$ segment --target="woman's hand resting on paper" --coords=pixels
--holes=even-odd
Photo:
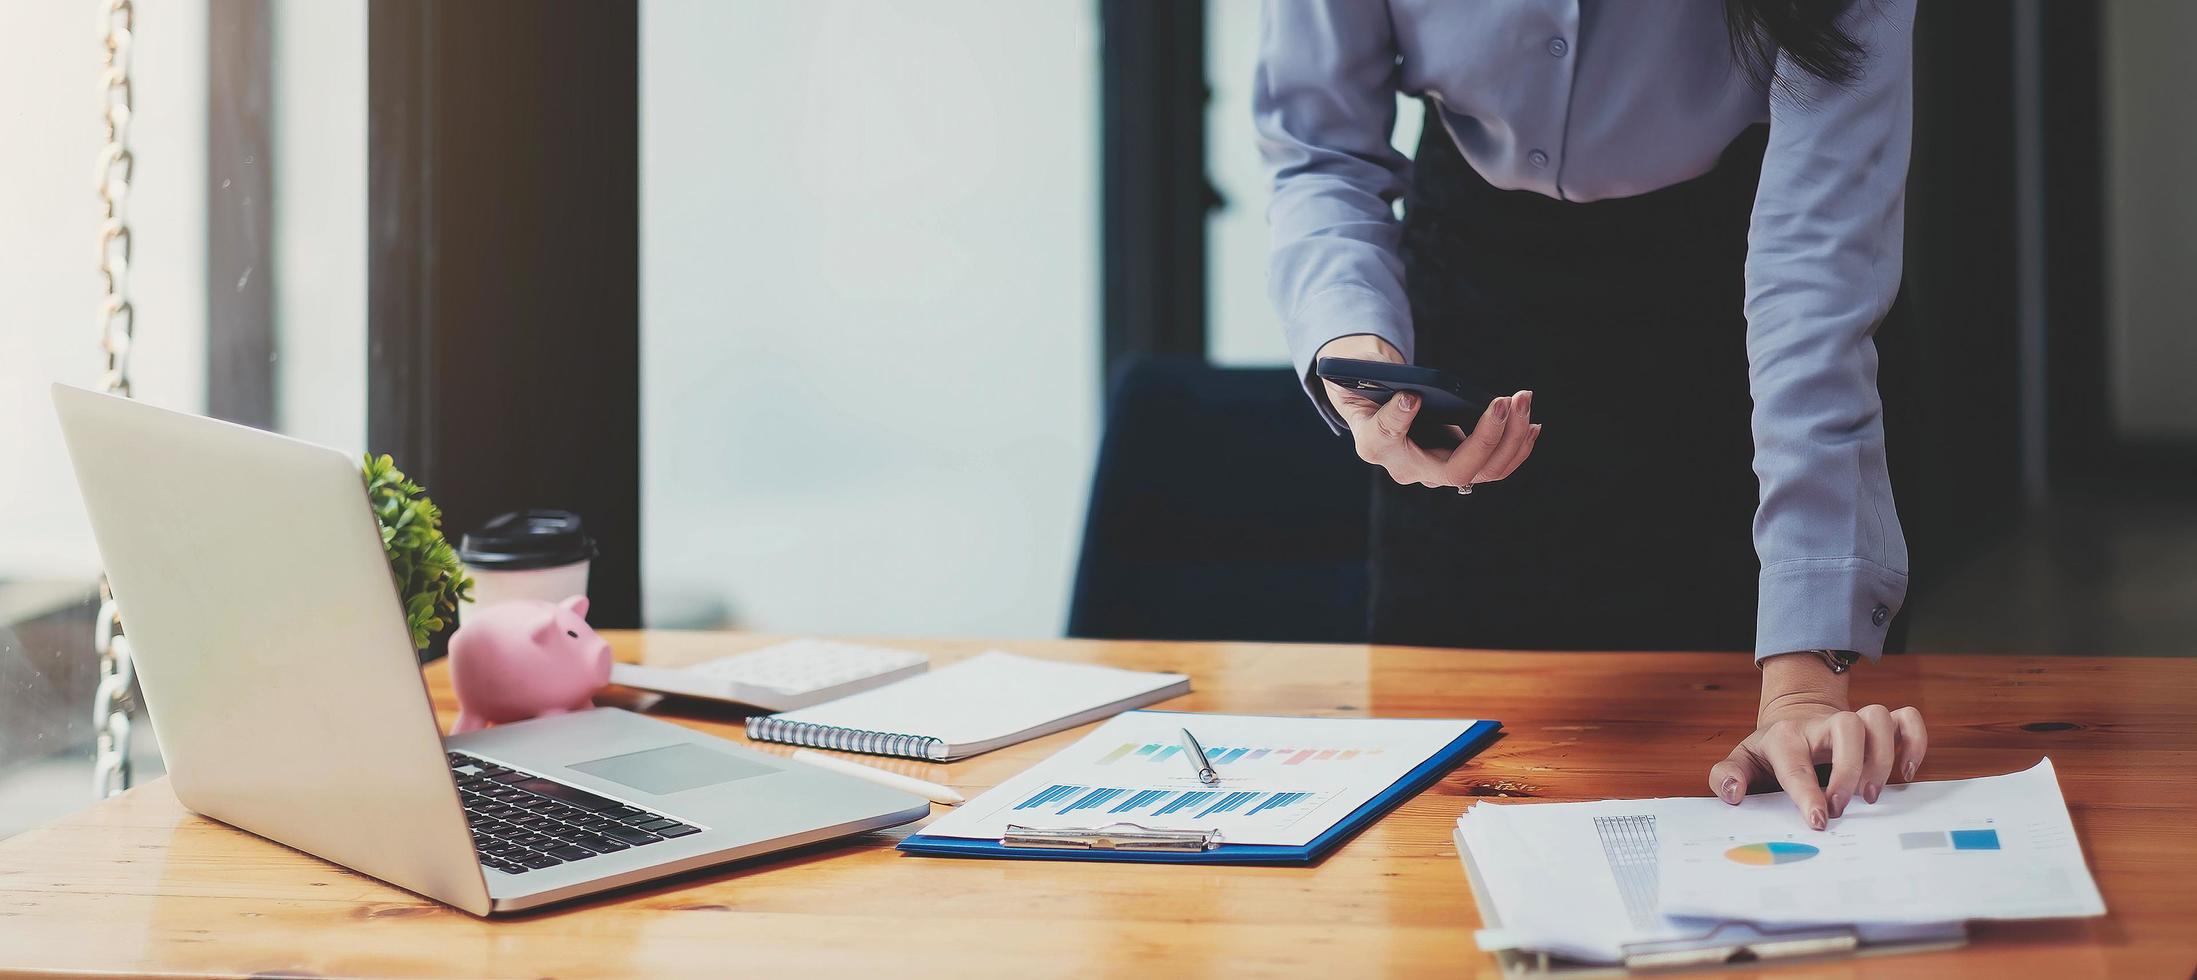
[[[1419,403],[1417,395],[1401,392],[1382,405],[1335,384],[1323,381],[1328,400],[1350,429],[1361,459],[1383,467],[1398,484],[1416,483],[1429,487],[1461,487],[1503,480],[1531,455],[1542,426],[1531,421],[1531,391],[1493,399],[1469,436],[1457,426],[1448,426],[1458,443],[1454,448],[1424,447],[1408,437]],[[1322,346],[1316,356],[1405,363],[1401,354],[1388,342],[1366,333],[1335,338]]]
[[[1921,713],[1911,706],[1891,710],[1877,703],[1849,711],[1848,674],[1836,674],[1814,653],[1773,656],[1762,661],[1763,685],[1756,729],[1708,773],[1711,790],[1727,803],[1737,805],[1751,789],[1783,788],[1812,829],[1825,830],[1829,819],[1840,817],[1856,798],[1874,804],[1887,783],[1912,781],[1928,749],[1928,736]],[[1826,761],[1832,764],[1828,785],[1818,787],[1815,765]]]

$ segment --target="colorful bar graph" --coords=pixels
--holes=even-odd
[[[1126,790],[1116,788],[1093,790],[1059,812],[1066,813],[1087,809],[1094,809],[1104,804]]]
[[[1155,814],[1159,816],[1165,816],[1181,810],[1196,806],[1204,801],[1217,795],[1217,791],[1196,791],[1184,793],[1160,808]]]
[[[1015,809],[1020,810],[1041,807],[1053,801],[1081,792],[1088,787],[1055,785],[1036,794],[1016,806]]]
[[[1230,812],[1262,794],[1255,791],[1240,791],[1231,793],[1198,814],[1202,818],[1218,812]]]
[[[1208,756],[1216,766],[1240,761],[1256,761],[1272,755],[1282,759],[1285,766],[1320,761],[1346,761],[1360,756],[1380,754],[1380,749],[1290,748],[1209,746],[1207,750]],[[1102,754],[1095,764],[1110,765],[1128,758],[1155,763],[1163,763],[1175,757],[1181,750],[1179,745],[1158,743],[1124,743]]]
[[[1121,813],[1133,811],[1169,795],[1171,791],[1154,789],[1140,791],[1130,796],[1127,800],[1111,809],[1109,813]]]
[[[1290,807],[1313,797],[1310,792],[1288,792],[1151,789],[1140,789],[1053,784],[1035,792],[1012,808],[1017,811],[1044,809],[1060,816],[1087,811],[1133,817],[1140,813],[1159,818],[1180,813],[1186,818],[1203,819],[1225,814],[1236,814],[1246,817]]]
[[[1312,794],[1299,792],[1273,793],[1266,800],[1262,801],[1248,811],[1247,816],[1254,815],[1266,810],[1286,807],[1310,796]]]

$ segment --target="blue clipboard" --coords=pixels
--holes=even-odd
[[[1191,864],[1266,865],[1307,865],[1317,861],[1388,812],[1437,782],[1443,775],[1485,747],[1501,729],[1500,721],[1479,721],[1376,797],[1372,798],[1304,846],[1225,844],[1202,851],[1127,851],[1081,848],[1009,847],[997,841],[917,834],[902,840],[897,849],[914,855],[937,856]]]

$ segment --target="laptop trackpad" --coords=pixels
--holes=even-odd
[[[573,764],[568,768],[652,794],[664,795],[776,772],[775,768],[689,743],[681,743]]]

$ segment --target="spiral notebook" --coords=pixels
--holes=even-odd
[[[963,758],[1098,720],[1190,692],[1189,678],[1180,674],[1132,671],[1094,665],[1046,661],[993,651],[895,683],[808,708],[748,719],[746,732],[751,738],[827,749],[943,761]]]

